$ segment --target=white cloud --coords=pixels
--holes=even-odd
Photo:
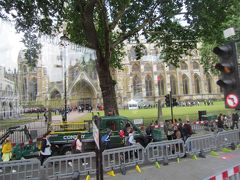
[[[0,62],[0,66],[3,66],[7,68],[8,70],[9,68],[12,69],[17,68],[17,62],[18,54],[21,48],[25,48],[24,47],[23,43],[19,42],[21,41],[21,35],[16,33],[14,26],[8,22],[7,22],[0,20]]]

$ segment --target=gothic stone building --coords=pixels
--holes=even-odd
[[[123,107],[132,99],[141,102],[151,104],[156,104],[159,100],[164,101],[165,95],[171,92],[178,101],[212,99],[220,99],[222,96],[219,88],[215,83],[218,77],[209,73],[205,73],[199,62],[200,58],[198,50],[191,50],[191,56],[185,56],[181,60],[180,67],[176,68],[163,62],[161,58],[161,50],[153,44],[145,44],[145,49],[144,56],[139,60],[136,59],[135,46],[137,45],[133,43],[128,43],[125,47],[126,54],[123,60],[124,67],[123,70],[112,70],[112,75],[116,82],[116,92],[119,107]],[[32,101],[36,101],[42,104],[58,108],[63,107],[64,91],[64,80],[50,80],[49,71],[44,65],[44,57],[41,55],[37,68],[33,69],[28,68],[24,59],[20,52],[18,61],[19,73],[19,81],[18,85],[20,90],[20,100],[23,102],[28,100]],[[95,107],[102,102],[101,92],[93,59],[87,60],[84,56],[81,58],[69,58],[67,69],[67,104],[70,106],[77,106],[81,104],[88,104]],[[56,59],[62,59],[60,52],[55,58]],[[59,71],[59,76],[63,77],[63,73]]]
[[[21,109],[19,107],[19,102],[18,95],[16,89],[16,83],[15,85],[16,79],[16,71],[12,72],[9,70],[8,72],[4,67],[0,67],[0,119],[17,118],[20,114]]]

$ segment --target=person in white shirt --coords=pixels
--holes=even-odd
[[[43,165],[44,160],[50,156],[51,156],[52,153],[51,148],[51,144],[49,140],[48,140],[50,132],[47,132],[47,133],[43,135],[42,141],[41,145],[40,158],[41,165]]]
[[[137,144],[136,140],[134,138],[134,132],[133,128],[130,128],[129,132],[128,143],[129,146]],[[138,154],[136,150],[135,149],[134,154],[135,158],[138,158]],[[133,156],[133,151],[130,151],[130,158],[134,157]]]

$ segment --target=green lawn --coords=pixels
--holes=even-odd
[[[200,106],[182,107],[174,107],[173,110],[173,117],[177,119],[181,118],[183,120],[190,119],[188,120],[194,121],[198,119],[198,111],[202,111],[206,110],[208,115],[210,114],[214,114],[216,115],[220,113],[226,114],[230,114],[234,111],[231,109],[226,109],[223,101],[215,101],[213,105],[207,106],[206,106],[202,103],[200,103]],[[143,118],[145,123],[150,122],[156,119],[158,115],[158,111],[157,108],[150,108],[152,109],[148,109],[128,110],[119,110],[120,115],[125,116],[131,119],[142,118]],[[163,115],[162,120],[169,119],[171,118],[171,109],[169,108],[164,108],[162,109]],[[88,114],[81,119],[91,119],[91,114]],[[103,111],[99,113],[101,114],[99,115],[103,115]]]
[[[220,113],[226,114],[230,114],[234,111],[231,109],[225,109],[224,102],[222,101],[216,101],[215,100],[214,105],[206,106],[202,103],[198,106],[186,107],[174,107],[173,109],[173,113],[174,119],[176,118],[177,119],[181,118],[183,120],[190,119],[188,120],[194,121],[198,119],[198,111],[202,111],[206,110],[208,115],[209,114],[214,114],[216,115]],[[156,108],[152,108],[150,109],[126,110],[120,109],[119,111],[120,115],[128,117],[130,119],[135,119],[142,118],[144,119],[144,123],[147,124],[153,121],[157,120],[158,114],[158,109]],[[36,120],[30,120],[29,117],[37,117],[37,116],[36,112],[35,114],[25,114],[24,117],[26,117],[20,120],[10,119],[1,121],[0,123],[1,123],[0,129],[2,129],[11,126],[28,123]],[[163,108],[162,110],[163,114],[162,121],[166,119],[171,119],[171,109],[169,108]],[[92,115],[93,114],[89,113],[88,114],[80,119],[80,121],[92,119]],[[100,115],[102,116],[104,111],[100,111]],[[39,115],[42,116],[42,114]]]

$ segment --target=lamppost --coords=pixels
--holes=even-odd
[[[65,33],[64,35],[60,37],[60,44],[64,49],[64,57],[62,59],[63,63],[64,77],[64,112],[62,116],[62,120],[63,122],[67,121],[67,76],[66,72],[67,74],[66,61],[66,48],[68,45],[69,38],[68,38]]]

